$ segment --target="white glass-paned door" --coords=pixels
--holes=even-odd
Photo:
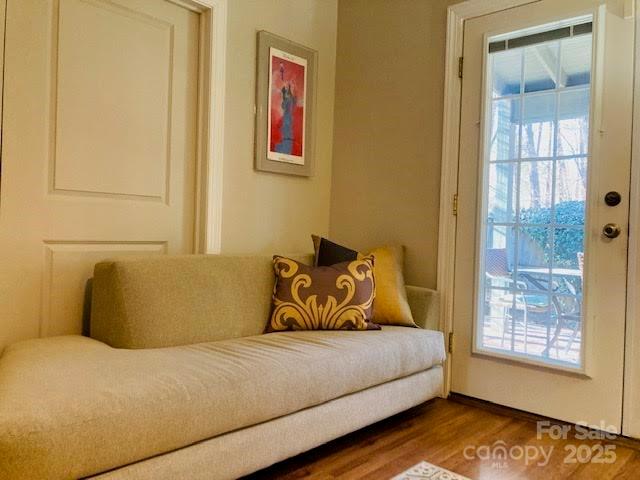
[[[454,342],[451,354],[451,391],[559,420],[621,431],[622,416],[629,191],[632,125],[635,19],[623,14],[619,0],[541,0],[464,21],[463,45],[464,73],[461,84],[455,251],[452,308]],[[620,199],[614,206],[608,193]]]
[[[483,162],[484,179],[479,284],[477,303],[475,350],[577,369],[582,368],[584,331],[583,298],[584,243],[589,155],[589,127],[592,51],[592,34],[588,31],[565,38],[496,51],[488,54],[487,120],[490,124]]]

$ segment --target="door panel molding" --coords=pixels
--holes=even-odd
[[[68,0],[63,3],[58,0],[53,4],[51,97],[50,148],[50,169],[49,173],[50,193],[101,196],[112,198],[147,199],[169,203],[172,107],[174,64],[174,28],[170,23],[131,8],[105,0]],[[108,112],[100,112],[100,104],[109,100],[95,101],[96,93],[81,85],[96,85],[103,72],[91,73],[91,55],[101,55],[102,62],[118,62],[118,50],[107,51],[112,48],[98,30],[84,32],[89,38],[78,38],[83,32],[74,26],[88,16],[101,16],[101,23],[111,30],[120,27],[121,34],[134,33],[131,25],[126,25],[131,21],[145,25],[148,36],[147,47],[155,49],[155,55],[144,52],[145,57],[125,66],[127,70],[143,65],[148,68],[151,57],[156,56],[156,69],[142,68],[135,77],[136,85],[120,85],[119,92],[126,95],[133,88],[129,98],[123,101],[123,117],[135,117],[136,112],[143,111],[135,102],[151,104],[158,110],[155,114],[134,123],[142,127],[141,131],[132,133],[138,139],[125,144],[111,140],[126,138],[130,135],[116,129],[106,136],[104,131],[92,137],[91,125]],[[112,153],[95,158],[95,153],[111,148]],[[83,112],[80,106],[93,104],[95,108]],[[75,62],[89,66],[83,71]],[[88,45],[93,49],[102,47],[100,51],[89,51]],[[114,120],[104,125],[118,125]],[[88,7],[98,10],[92,13]],[[141,92],[148,90],[143,98]]]
[[[40,336],[82,334],[83,302],[85,297],[86,279],[92,277],[95,263],[109,256],[125,257],[135,255],[166,254],[168,246],[168,241],[110,241],[46,240],[44,244],[41,315],[39,328]]]

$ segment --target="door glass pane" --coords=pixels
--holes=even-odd
[[[492,87],[487,100],[490,106],[487,147],[484,158],[483,216],[481,226],[484,239],[479,282],[476,349],[536,362],[578,368],[582,362],[584,233],[587,192],[591,63],[591,33],[488,54]]]
[[[582,155],[588,153],[589,109],[590,93],[588,88],[571,89],[558,94],[558,126],[557,130],[558,156],[565,156]]]
[[[493,76],[492,74],[493,97],[502,97],[510,95],[519,95],[521,90],[522,60],[522,49],[513,49],[495,53],[491,56]]]
[[[584,222],[587,181],[587,159],[583,157],[560,160],[556,161],[555,212],[556,223],[560,224],[583,225]]]
[[[504,289],[512,289],[514,282],[514,243],[515,239],[513,227],[488,225],[487,233],[487,237],[485,253],[485,280],[487,285],[492,287]]]
[[[590,85],[591,74],[592,44],[591,46],[592,35],[581,35],[561,40],[562,58],[561,63],[560,80],[561,86],[565,87],[586,86]]]
[[[516,177],[518,169],[518,163],[514,162],[502,162],[489,165],[489,181],[490,189],[488,193],[488,221],[494,223],[510,223],[515,221],[516,203],[515,193]]]
[[[532,226],[521,223],[522,226],[517,229],[518,235],[518,260],[519,274],[524,275],[524,269],[535,269],[537,273],[542,273],[548,276],[548,272],[551,256],[551,232],[549,228],[545,227]]]
[[[492,111],[490,147],[490,159],[495,161],[517,159],[519,150],[520,126],[520,98],[515,99],[503,99],[494,101]]]
[[[548,224],[551,218],[551,209],[553,201],[553,161],[533,161],[535,162],[521,161],[519,191],[519,206],[521,219],[527,223],[544,224]]]
[[[521,153],[522,158],[535,158],[550,157],[554,154],[556,121],[556,107],[557,95],[555,91],[549,93],[530,95],[524,95],[523,102]]]
[[[554,269],[572,269],[577,270],[580,266],[581,258],[584,251],[583,242],[584,244],[584,230],[582,226],[576,227],[556,228],[554,231],[553,263]]]
[[[527,93],[545,90],[551,90],[556,89],[559,69],[559,41],[538,44],[524,48],[524,91]]]

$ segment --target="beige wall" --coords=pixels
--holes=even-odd
[[[448,0],[341,0],[339,4],[334,147],[330,234],[336,240],[358,248],[393,242],[403,243],[407,249],[405,270],[407,282],[435,288],[436,276],[443,98],[444,59],[447,5],[456,2]]]
[[[222,242],[222,253],[238,253],[308,252],[313,249],[309,235],[313,232],[327,233],[329,225],[329,209],[330,195],[337,15],[337,0],[229,0],[228,5],[228,31],[225,118],[225,143]],[[256,31],[264,29],[317,50],[319,54],[316,117],[316,172],[313,178],[303,178],[258,172],[253,169],[254,108],[255,90]]]

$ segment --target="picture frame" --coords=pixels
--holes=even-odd
[[[313,175],[315,159],[314,142],[314,121],[316,98],[316,77],[317,51],[265,31],[258,31],[257,36],[256,120],[255,131],[255,170],[308,177]]]

